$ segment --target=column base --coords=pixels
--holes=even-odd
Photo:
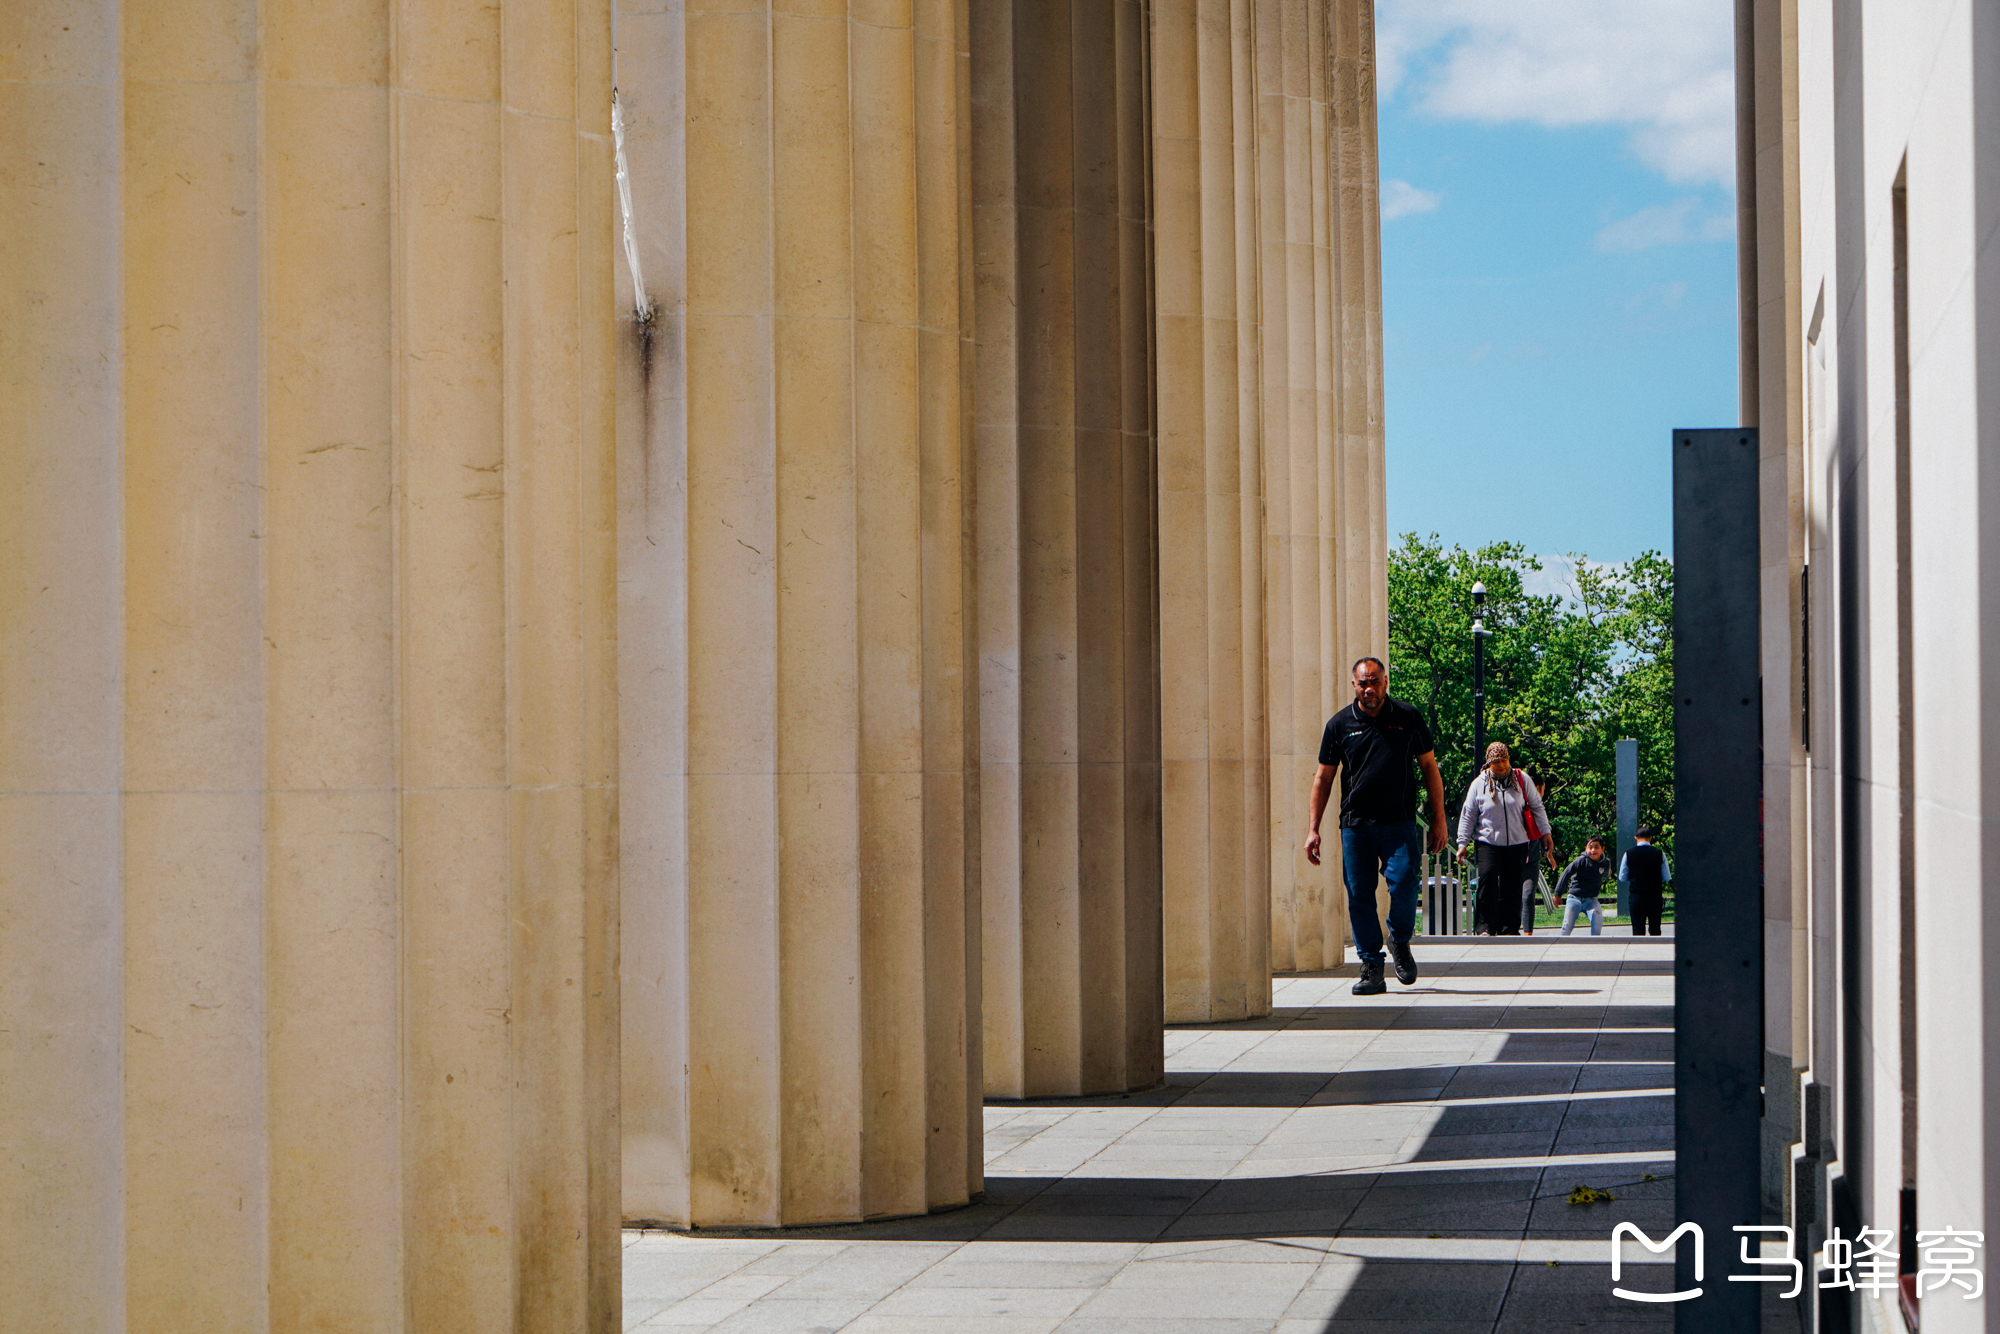
[[[661,1219],[639,1218],[623,1221],[622,1230],[628,1232],[665,1232],[697,1238],[736,1239],[767,1237],[794,1237],[822,1231],[842,1230],[944,1216],[964,1211],[985,1202],[985,1191],[980,1191],[963,1202],[939,1206],[921,1213],[896,1213],[858,1218],[803,1222],[778,1226],[742,1227],[701,1227]]]

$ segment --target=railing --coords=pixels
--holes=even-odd
[[[1421,860],[1421,935],[1440,936],[1470,934],[1472,927],[1472,912],[1476,881],[1463,874],[1463,869],[1451,853],[1435,854],[1425,852]]]
[[[1477,881],[1467,865],[1459,863],[1451,851],[1440,854],[1423,853],[1421,860],[1420,934],[1430,936],[1468,935],[1473,933]],[[1552,909],[1557,908],[1552,886],[1539,860],[1534,867],[1537,902]]]

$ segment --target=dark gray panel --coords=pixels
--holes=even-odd
[[[1639,797],[1638,788],[1638,743],[1636,739],[1624,738],[1617,741],[1615,751],[1616,809],[1615,847],[1612,851],[1615,866],[1622,865],[1625,854],[1633,846],[1638,822]],[[1617,890],[1617,915],[1624,915],[1628,909],[1625,887],[1621,880]]]
[[[1755,1334],[1759,1326],[1759,1284],[1727,1282],[1727,1274],[1741,1271],[1733,1225],[1760,1223],[1760,1143],[1762,1052],[1761,706],[1759,681],[1758,448],[1755,429],[1674,431],[1675,697],[1676,1206],[1678,1219],[1702,1226],[1707,1251],[1702,1297],[1676,1306],[1676,1328],[1689,1334]],[[1681,1289],[1693,1286],[1691,1248],[1683,1246],[1677,1266]]]

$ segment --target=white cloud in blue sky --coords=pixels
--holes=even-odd
[[[1431,117],[1493,123],[1523,122],[1547,128],[1610,125],[1625,129],[1628,151],[1673,182],[1734,188],[1733,18],[1731,0],[1383,0],[1378,9],[1378,87],[1386,98],[1409,82],[1417,110]]]
[[[1407,215],[1434,212],[1441,202],[1441,195],[1415,186],[1404,180],[1392,178],[1381,181],[1380,202],[1382,218],[1388,222]]]
[[[1577,579],[1579,565],[1601,575],[1610,572],[1617,562],[1590,560],[1579,561],[1567,554],[1547,553],[1534,557],[1541,565],[1541,570],[1527,570],[1522,572],[1522,590],[1526,595],[1534,597],[1556,597],[1573,606],[1582,606]]]
[[[1523,542],[1530,551],[1574,551],[1614,562],[1670,545],[1670,437],[1674,427],[1726,425],[1736,421],[1733,9],[1727,0],[1378,0],[1379,114],[1384,215],[1382,247],[1390,532],[1438,533],[1447,543]]]
[[[1677,245],[1697,241],[1726,241],[1734,238],[1735,219],[1730,213],[1709,211],[1699,197],[1685,197],[1670,204],[1650,205],[1607,224],[1596,233],[1594,247],[1600,253],[1632,253],[1660,246]]]

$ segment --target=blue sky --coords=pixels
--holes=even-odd
[[[1737,419],[1730,0],[1380,0],[1378,12],[1389,523],[1392,536],[1413,530],[1470,547],[1505,538],[1538,553],[1582,552],[1596,560],[1625,560],[1647,549],[1670,549],[1669,434],[1674,427],[1728,425]]]

